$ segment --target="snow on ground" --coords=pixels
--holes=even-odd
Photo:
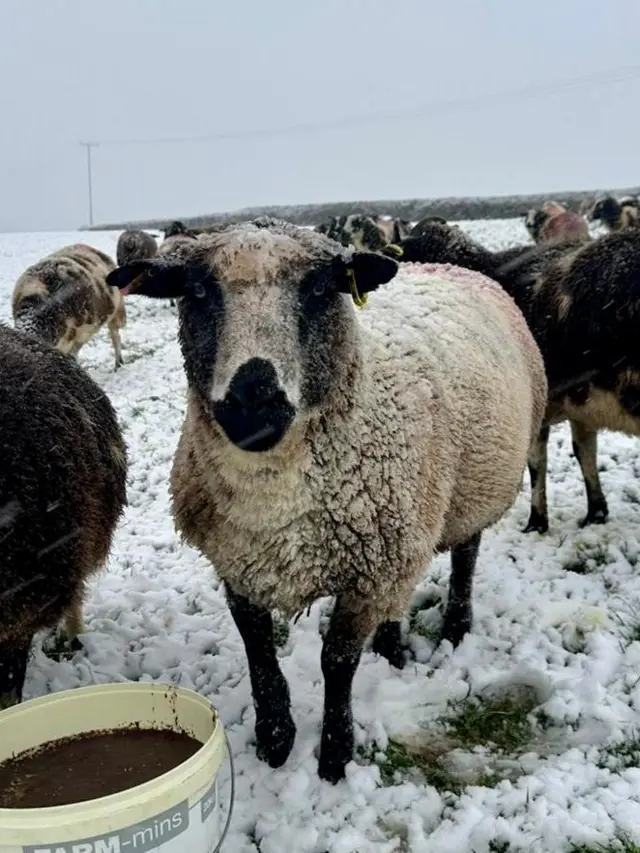
[[[184,411],[185,383],[176,336],[176,314],[168,304],[133,298],[127,302],[128,324],[123,333],[125,367],[113,373],[113,354],[105,330],[80,353],[80,361],[109,394],[119,414],[130,453],[129,505],[107,569],[91,586],[83,651],[70,660],[51,660],[37,642],[24,697],[90,684],[125,680],[165,680],[200,691],[218,707],[235,753],[238,777],[236,810],[226,850],[236,853],[393,853],[454,853],[496,851],[565,851],[573,844],[605,842],[624,832],[640,843],[640,772],[637,752],[603,747],[632,739],[640,716],[640,493],[637,441],[621,435],[602,434],[598,459],[612,518],[606,526],[581,530],[577,525],[587,508],[566,425],[553,431],[550,449],[550,535],[522,534],[528,514],[528,478],[513,510],[483,538],[474,593],[475,629],[454,653],[448,645],[435,649],[433,639],[441,620],[437,602],[447,594],[448,557],[436,558],[418,595],[410,640],[416,658],[401,673],[367,650],[354,682],[354,707],[359,753],[344,782],[335,787],[318,780],[316,754],[320,729],[323,687],[320,670],[321,629],[327,601],[319,602],[282,637],[281,662],[291,687],[298,733],[294,750],[283,769],[272,770],[256,759],[253,737],[254,720],[245,654],[212,568],[197,552],[179,543],[170,515],[167,479]],[[9,319],[11,286],[23,268],[49,251],[80,238],[115,255],[117,233],[0,234],[0,319]],[[489,727],[516,738],[505,755],[486,747],[471,748],[477,725],[463,737],[471,697],[480,696],[502,709],[489,718]],[[494,249],[526,240],[520,221],[463,222],[468,231]],[[390,738],[421,750],[422,764],[448,768],[445,780],[432,773],[436,788],[402,766],[416,762],[395,746],[395,759],[381,757]],[[455,737],[442,728],[441,717],[458,720]],[[221,775],[223,803],[229,793],[227,767]],[[521,718],[512,717],[509,703],[524,703]]]

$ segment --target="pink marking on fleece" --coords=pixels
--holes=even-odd
[[[403,275],[415,276],[432,275],[457,283],[469,289],[482,293],[484,297],[489,298],[502,309],[511,328],[519,341],[528,352],[536,353],[539,349],[525,319],[521,311],[511,296],[495,281],[482,273],[465,268],[450,264],[426,263],[403,263],[401,268]]]
[[[586,220],[579,214],[565,210],[546,221],[542,227],[540,236],[544,239],[556,238],[562,236],[575,236],[585,238],[589,236],[588,226]]]

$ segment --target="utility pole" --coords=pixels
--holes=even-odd
[[[92,160],[91,151],[92,147],[97,147],[99,143],[95,142],[80,142],[80,145],[86,147],[87,163],[88,194],[89,212],[89,225],[93,227],[93,199],[92,176]]]

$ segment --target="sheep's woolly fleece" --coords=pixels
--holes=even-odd
[[[360,754],[336,788],[318,779],[316,755],[322,711],[321,636],[328,601],[320,601],[292,627],[279,652],[289,682],[298,732],[294,751],[284,767],[273,771],[256,758],[253,737],[254,718],[245,653],[211,566],[197,552],[180,544],[170,517],[168,487],[170,465],[184,413],[186,384],[176,337],[176,314],[168,303],[133,298],[128,301],[128,323],[122,334],[125,366],[115,374],[107,329],[81,351],[80,360],[109,394],[121,419],[130,455],[129,507],[117,534],[110,565],[90,586],[84,651],[69,661],[47,658],[38,640],[28,674],[25,698],[66,688],[112,681],[168,681],[201,691],[218,707],[237,760],[237,801],[231,834],[224,848],[235,853],[393,853],[456,853],[497,851],[566,851],[574,844],[603,844],[625,834],[640,844],[640,747],[616,752],[611,745],[631,741],[640,718],[640,492],[636,439],[610,434],[600,436],[599,462],[612,520],[602,527],[579,530],[575,520],[585,512],[583,488],[566,425],[553,430],[550,445],[550,535],[522,534],[529,508],[528,478],[514,508],[484,537],[480,552],[474,598],[475,628],[458,649],[434,648],[433,638],[442,620],[437,603],[446,596],[450,558],[439,556],[416,594],[417,613],[408,636],[415,658],[401,673],[367,650],[354,680],[354,711]],[[428,753],[439,754],[451,746],[438,720],[461,715],[461,701],[486,693],[530,699],[533,726],[523,750],[502,756],[489,748],[451,751],[449,772],[461,783],[457,794],[425,784],[417,774],[382,775],[371,753],[384,750],[390,740],[421,743]],[[114,255],[118,233],[0,234],[0,317],[9,321],[12,285],[24,268],[52,250],[83,239]],[[522,222],[461,223],[472,235],[494,250],[528,240]],[[221,773],[223,804],[230,790],[227,767]]]

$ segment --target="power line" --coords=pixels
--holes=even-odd
[[[107,139],[91,145],[122,146],[207,142],[285,136],[300,133],[305,133],[332,128],[343,128],[386,121],[417,117],[424,114],[439,112],[446,112],[515,100],[532,99],[554,95],[558,93],[618,84],[640,78],[640,65],[631,65],[590,76],[571,79],[554,83],[523,87],[507,91],[469,98],[464,98],[433,102],[412,108],[392,112],[356,115],[323,121],[301,123],[273,128],[260,128],[247,130],[225,131],[198,136],[119,139]]]
[[[88,191],[89,223],[93,224],[92,148],[99,146],[129,146],[207,142],[275,137],[305,133],[332,128],[344,128],[417,117],[426,114],[476,108],[480,106],[541,98],[561,93],[618,84],[640,78],[640,65],[630,65],[588,76],[570,79],[553,83],[522,87],[502,92],[468,98],[435,101],[412,108],[391,112],[351,116],[323,121],[301,123],[273,128],[260,128],[241,131],[226,131],[199,136],[146,138],[138,139],[109,139],[92,142],[81,142],[80,146],[86,146]]]

